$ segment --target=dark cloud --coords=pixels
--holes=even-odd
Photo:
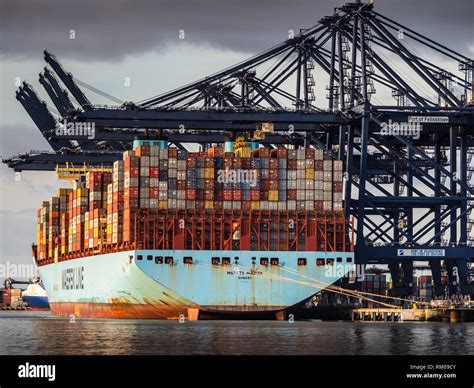
[[[285,39],[288,30],[308,27],[314,25],[320,17],[332,13],[334,6],[339,5],[343,0],[329,0],[317,2],[313,0],[279,0],[267,1],[241,0],[237,1],[221,0],[160,0],[156,1],[110,0],[3,0],[0,30],[2,53],[8,57],[39,57],[44,47],[63,57],[90,60],[116,60],[125,56],[145,52],[153,49],[162,50],[172,45],[178,45],[183,42],[178,39],[178,31],[182,29],[186,34],[186,41],[193,44],[207,44],[236,51],[258,52]],[[451,2],[436,0],[376,0],[376,10],[445,44],[467,53],[467,44],[472,42],[474,6],[472,0],[458,0]],[[73,28],[76,32],[76,40],[69,39],[69,32]]]
[[[51,148],[40,132],[38,128],[32,125],[28,118],[25,118],[25,125],[0,125],[0,156],[4,158],[10,157],[13,153],[18,154],[26,153],[31,150],[50,150]]]

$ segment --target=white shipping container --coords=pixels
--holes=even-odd
[[[287,188],[291,190],[296,189],[297,189],[297,181],[296,179],[294,180],[288,180],[287,183]]]
[[[158,157],[159,155],[160,147],[158,146],[150,146],[150,156],[153,157]]]
[[[113,171],[114,173],[119,171],[123,171],[124,167],[124,163],[123,160],[118,160],[113,163]]]
[[[343,162],[340,160],[334,160],[333,163],[333,170],[335,171],[342,172],[343,170]]]
[[[148,156],[141,156],[140,159],[140,169],[142,169],[144,167],[150,167],[150,157]]]
[[[168,202],[168,208],[171,209],[176,209],[177,207],[177,200],[175,199],[169,199]]]
[[[151,156],[150,157],[150,167],[158,167],[159,165],[159,156],[157,155],[153,155]]]
[[[322,192],[324,193],[323,198],[324,201],[332,201],[332,192],[326,191]]]
[[[188,210],[192,210],[195,209],[195,200],[186,200],[186,207]],[[231,206],[230,209],[228,210],[231,210]]]
[[[177,171],[178,173],[177,169],[169,169],[168,172],[168,178],[177,178]]]
[[[277,211],[278,209],[278,202],[274,201],[270,201],[268,207],[269,205],[269,209],[267,210],[273,211]]]
[[[278,210],[281,211],[286,211],[287,209],[287,201],[279,201],[278,204]]]
[[[331,160],[324,160],[323,164],[323,168],[324,172],[332,172],[333,168],[332,163],[333,165],[333,161]]]
[[[342,202],[343,200],[343,193],[339,192],[334,192],[333,195],[333,201],[338,202]]]
[[[223,201],[223,209],[226,210],[232,210],[232,202],[234,201]]]
[[[324,158],[324,154],[323,150],[322,150],[318,148],[316,148],[315,151],[315,160],[323,160]]]
[[[297,201],[301,201],[305,200],[305,190],[297,190],[296,195],[296,197]]]
[[[296,180],[297,178],[297,171],[293,170],[287,170],[287,179],[290,180]]]
[[[185,181],[186,179],[186,171],[182,171],[178,170],[177,175],[177,180]]]
[[[260,210],[269,210],[269,201],[260,201]]]
[[[168,160],[168,168],[171,169],[177,169],[177,159],[175,158],[171,158],[169,159]]]
[[[297,183],[297,189],[300,190],[305,190],[306,186],[306,180],[304,179],[300,179],[296,181]]]
[[[149,176],[150,174],[150,170],[149,166],[141,166],[140,169],[140,175],[141,177],[145,176]]]
[[[186,160],[178,160],[177,163],[177,167],[178,171],[186,171]]]
[[[325,191],[332,192],[332,182],[325,182],[327,181],[323,182],[323,190]]]
[[[305,193],[305,199],[308,200],[314,201],[314,190],[306,190]]]
[[[160,149],[159,154],[159,158],[162,159],[168,159],[168,149],[166,148],[162,148],[164,149]]]
[[[160,191],[167,191],[168,189],[168,182],[166,181],[160,181],[158,185]]]
[[[241,210],[241,201],[232,201],[232,209],[235,210]]]
[[[314,190],[315,186],[315,181],[313,180],[306,180],[305,183],[305,189],[308,190]]]
[[[182,210],[186,209],[186,201],[183,199],[177,199],[177,206],[176,204],[177,209],[181,209]]]
[[[177,199],[177,190],[169,190],[168,193],[168,199]]]
[[[150,178],[149,185],[150,188],[155,188],[159,187],[159,182],[158,178]]]
[[[305,207],[305,201],[296,201],[296,206],[298,211],[302,211],[306,210]]]
[[[296,166],[297,164],[297,170],[305,170],[306,166],[306,162],[303,158],[303,160],[297,160]]]
[[[333,210],[332,205],[332,201],[325,200],[324,202],[323,200],[323,211],[331,211]]]
[[[163,200],[167,200],[168,198],[168,193],[169,192],[160,190],[158,193],[158,198],[160,201]]]
[[[342,182],[343,180],[343,172],[341,171],[334,171],[333,174],[333,181],[336,182]]]
[[[330,171],[324,171],[323,181],[326,182],[332,182],[332,172]]]
[[[304,160],[305,158],[305,150],[304,148],[301,148],[297,149],[297,159],[300,160]]]
[[[305,210],[309,211],[314,210],[314,201],[312,200],[308,200],[306,201],[305,202]]]
[[[297,172],[297,180],[305,179],[306,175],[305,173],[305,169],[299,169],[295,172]]]
[[[177,199],[180,200],[185,200],[186,198],[186,191],[184,190],[177,190]]]
[[[140,198],[140,207],[146,209],[150,207],[150,201],[149,197],[145,198]]]
[[[314,179],[317,181],[323,181],[324,175],[323,171],[315,170],[314,175]]]

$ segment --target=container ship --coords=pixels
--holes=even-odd
[[[253,142],[238,143],[230,142],[198,152],[190,152],[169,146],[165,141],[136,140],[132,149],[124,152],[123,159],[115,162],[110,170],[90,171],[73,182],[73,188],[57,190],[56,196],[42,203],[38,211],[38,243],[33,245],[33,255],[48,295],[53,315],[99,318],[160,319],[268,316],[282,318],[293,307],[303,303],[347,274],[354,266],[352,227],[343,214],[342,198],[343,184],[342,162],[328,157],[322,150],[311,148],[264,148]]]

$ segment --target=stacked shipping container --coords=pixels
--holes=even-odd
[[[121,161],[116,161],[113,166],[113,173],[88,173],[84,182],[79,181],[73,190],[64,191],[48,204],[44,203],[38,214],[39,259],[50,259],[54,256],[55,236],[61,234],[59,255],[79,252],[85,249],[95,249],[105,245],[128,243],[143,237],[143,228],[138,229],[137,214],[154,214],[173,211],[177,214],[208,214],[205,212],[235,212],[244,215],[250,215],[251,223],[246,232],[251,235],[250,226],[259,234],[258,240],[252,239],[245,245],[246,249],[285,249],[306,250],[309,245],[302,239],[291,249],[289,243],[303,233],[309,234],[309,223],[314,221],[313,229],[318,229],[317,222],[321,223],[320,229],[334,228],[332,236],[336,234],[336,223],[341,223],[343,177],[342,162],[325,157],[323,150],[313,149],[259,148],[252,153],[249,147],[243,147],[227,153],[220,147],[214,147],[205,152],[186,152],[176,149],[143,144],[130,151],[125,152]],[[246,227],[238,220],[228,228],[223,226],[220,232],[215,219],[209,231],[202,229],[202,235],[212,233],[214,238],[232,235],[232,240],[238,240]],[[274,212],[280,221],[274,224],[266,222],[261,216],[253,217],[257,213]],[[294,214],[310,213],[303,226],[292,227]],[[330,242],[323,234],[318,245],[320,250],[327,249]],[[322,219],[317,214],[337,214],[337,217]],[[155,235],[160,236],[155,227],[162,221],[154,220]],[[64,200],[68,194],[69,202]],[[161,239],[166,238],[162,232]]]

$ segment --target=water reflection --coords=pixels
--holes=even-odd
[[[56,354],[60,355],[91,354],[157,354],[178,355],[182,354],[289,355],[344,355],[391,354],[395,355],[414,354],[474,354],[474,323],[419,323],[321,322],[299,321],[295,322],[235,321],[231,322],[219,321],[191,322],[180,323],[176,321],[91,320],[77,320],[73,324],[67,319],[56,318],[43,313],[21,312],[0,312],[0,354]]]

